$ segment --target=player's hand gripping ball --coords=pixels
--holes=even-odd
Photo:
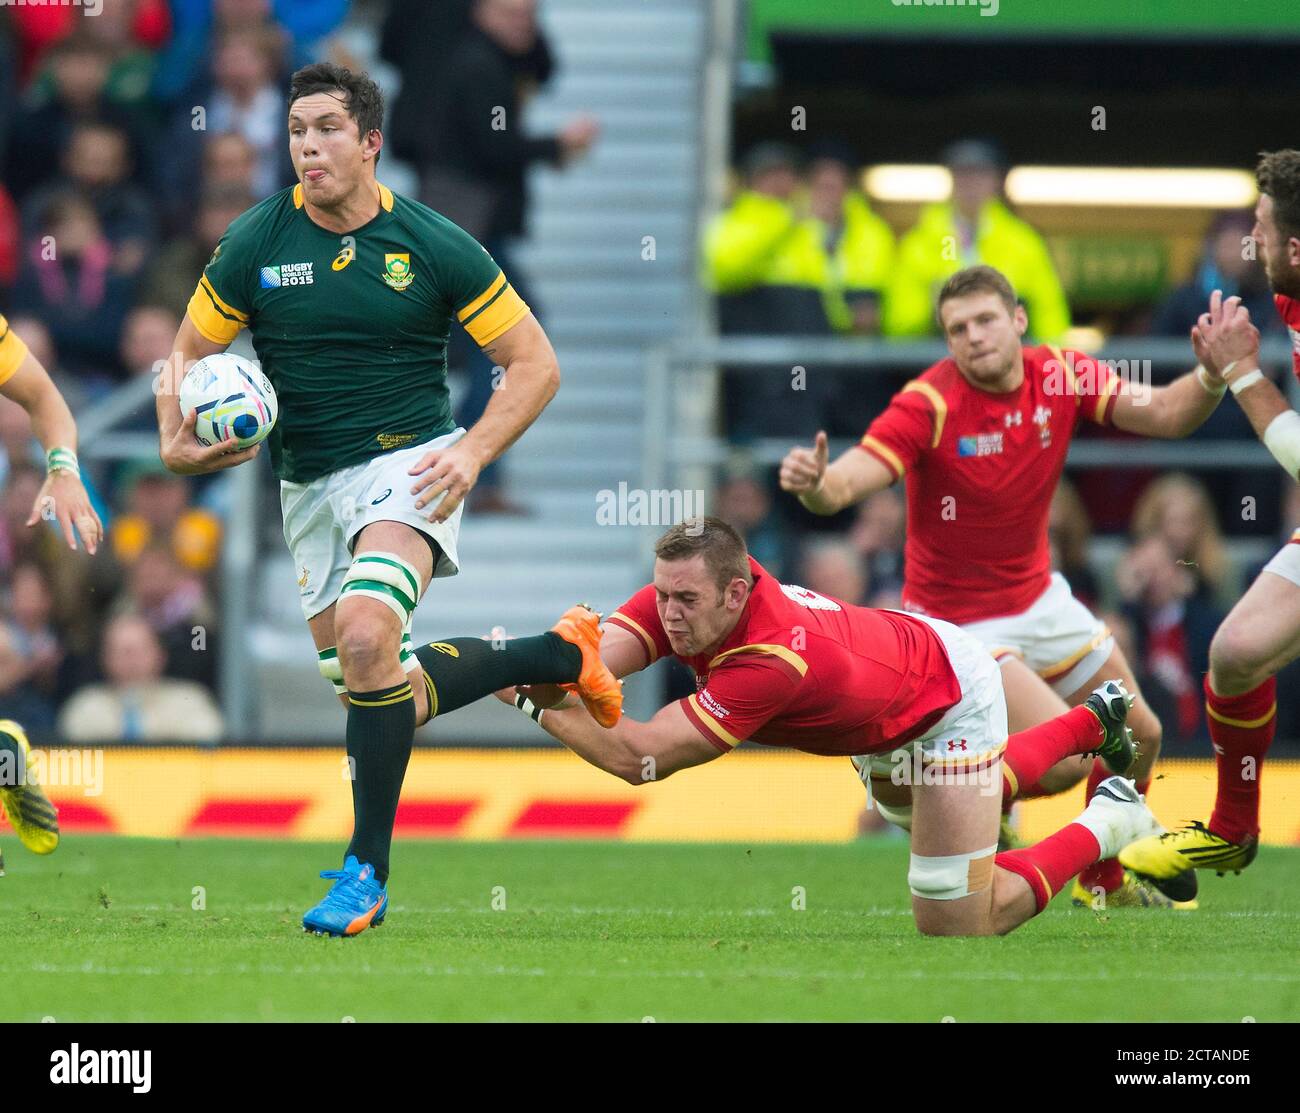
[[[237,355],[226,352],[209,356],[195,363],[185,376],[179,391],[180,408],[183,415],[196,410],[195,436],[202,445],[229,443],[232,447],[242,449],[258,444],[269,435],[277,419],[278,402],[270,381],[255,364]]]

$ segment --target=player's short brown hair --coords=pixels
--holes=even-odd
[[[673,526],[658,539],[655,546],[655,558],[667,561],[686,560],[701,554],[721,594],[736,577],[752,583],[745,542],[736,530],[720,518],[707,516],[687,520]]]
[[[1281,232],[1287,237],[1300,237],[1300,152],[1291,148],[1272,152],[1262,152],[1255,172],[1258,190],[1272,199],[1274,220]]]
[[[936,315],[942,325],[941,314],[943,305],[948,300],[980,293],[992,293],[998,295],[1010,313],[1014,312],[1018,300],[1012,285],[1000,271],[988,265],[981,264],[960,270],[948,279],[939,292],[936,307]]]
[[[344,94],[347,113],[357,124],[362,141],[373,130],[382,130],[384,111],[383,95],[377,84],[368,76],[334,63],[322,62],[303,67],[292,74],[288,102],[289,110],[299,98],[323,92]],[[375,161],[380,161],[377,153]]]

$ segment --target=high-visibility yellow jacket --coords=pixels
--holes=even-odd
[[[964,257],[951,201],[925,206],[916,225],[900,241],[893,278],[886,292],[882,326],[886,336],[899,337],[936,333],[935,300],[944,281],[958,270],[980,262],[994,267],[1006,275],[1027,309],[1029,336],[1045,341],[1058,340],[1071,324],[1065,295],[1043,238],[1031,226],[1014,215],[997,199],[987,202],[981,212],[972,250]]]
[[[845,197],[844,225],[832,250],[828,250],[826,225],[812,218],[799,218],[791,205],[768,195],[747,191],[738,195],[731,206],[713,219],[706,230],[704,245],[704,283],[724,299],[759,293],[751,309],[763,302],[763,311],[743,314],[760,332],[848,330],[853,325],[848,301],[856,294],[884,293],[895,254],[891,228],[855,193]],[[818,316],[817,328],[812,327],[812,316]]]

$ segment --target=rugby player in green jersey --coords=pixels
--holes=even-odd
[[[287,118],[289,146],[299,183],[257,204],[232,222],[202,274],[175,342],[174,369],[225,349],[244,327],[279,398],[279,419],[268,441],[304,613],[326,675],[346,707],[354,809],[354,834],[328,895],[304,916],[304,929],[328,935],[353,935],[384,920],[392,827],[416,725],[496,688],[501,671],[573,685],[604,717],[616,719],[622,703],[616,682],[599,660],[597,616],[575,608],[548,634],[508,641],[502,651],[470,638],[412,647],[410,617],[432,578],[456,575],[458,530],[465,498],[480,473],[532,424],[559,388],[559,369],[549,338],[488,253],[464,231],[428,207],[394,194],[375,177],[382,145],[382,95],[370,77],[324,62],[298,71],[291,79]],[[453,317],[505,373],[490,405],[468,432],[455,426],[446,381],[446,347]],[[256,455],[260,446],[235,452],[197,443],[194,413],[180,414],[176,378],[162,377],[157,400],[161,459],[175,473],[199,474],[238,465]]]

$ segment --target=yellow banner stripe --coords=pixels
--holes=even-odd
[[[618,622],[628,627],[641,638],[647,651],[648,659],[648,664],[654,662],[658,655],[654,641],[647,631],[636,621],[619,610],[610,615],[607,621],[618,620]]]
[[[519,296],[512,286],[506,285],[492,301],[465,323],[466,330],[479,346],[486,345],[515,325],[531,311]]]
[[[457,320],[463,323],[502,289],[507,281],[503,272],[498,272],[497,276],[485,290],[462,309],[457,312]]]
[[[934,428],[931,443],[931,448],[937,448],[941,439],[948,412],[948,405],[938,390],[928,383],[920,380],[913,380],[904,386],[902,393],[913,392],[918,392],[922,394],[930,401],[934,411]]]
[[[870,450],[879,456],[895,473],[895,478],[901,478],[906,470],[901,460],[894,451],[876,438],[870,435],[864,435],[860,443],[865,448]]]
[[[1252,729],[1263,725],[1275,716],[1277,709],[1275,702],[1266,714],[1254,720],[1240,720],[1227,717],[1218,712],[1207,703],[1206,708],[1207,714],[1216,721],[1232,727],[1247,729]]]
[[[695,694],[688,697],[688,702],[700,718],[701,722],[708,727],[723,741],[730,747],[734,749],[741,741],[724,728],[714,717],[702,708]]]
[[[736,654],[749,653],[769,654],[780,658],[785,661],[798,671],[801,677],[807,674],[808,664],[790,648],[777,644],[762,644],[757,643],[734,648],[714,657],[708,665],[711,670],[721,661]]]

